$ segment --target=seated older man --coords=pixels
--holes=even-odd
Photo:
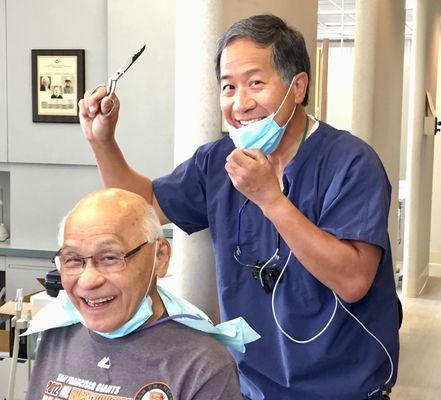
[[[138,195],[118,189],[108,189],[91,194],[80,201],[60,226],[61,248],[54,259],[59,268],[64,289],[53,303],[38,313],[27,333],[43,332],[27,396],[28,400],[63,398],[68,399],[181,399],[223,399],[227,400],[242,399],[235,365],[228,351],[219,341],[226,343],[239,350],[244,350],[244,344],[256,339],[258,335],[240,318],[214,327],[201,311],[156,285],[156,278],[166,275],[170,254],[170,245],[161,235],[159,220],[150,206]]]

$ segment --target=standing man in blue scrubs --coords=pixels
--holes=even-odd
[[[391,187],[379,158],[368,145],[350,133],[338,130],[305,113],[310,79],[310,63],[303,36],[276,16],[260,15],[235,22],[220,39],[216,55],[216,72],[220,87],[220,104],[230,135],[199,147],[191,158],[176,168],[171,174],[152,181],[136,172],[126,163],[114,137],[119,108],[118,97],[107,98],[105,87],[86,94],[80,105],[80,117],[82,128],[95,154],[105,187],[118,187],[138,193],[154,206],[163,223],[173,222],[189,234],[206,228],[210,229],[215,250],[218,290],[222,320],[242,316],[263,336],[261,340],[250,345],[245,354],[233,354],[239,367],[242,393],[245,399],[355,400],[380,399],[382,391],[393,386],[396,379],[398,355],[398,316],[390,247],[387,228]],[[113,107],[110,117],[103,116]]]

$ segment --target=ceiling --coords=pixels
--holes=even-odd
[[[345,40],[350,41],[354,40],[355,34],[355,4],[356,0],[318,0],[318,40],[328,39],[338,41]],[[412,31],[414,0],[406,0],[406,23],[405,32],[406,38],[410,38]]]

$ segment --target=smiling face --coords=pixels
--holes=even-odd
[[[143,246],[138,252],[127,259],[125,268],[121,271],[103,274],[96,269],[91,260],[87,260],[87,264],[80,276],[66,276],[61,268],[62,284],[71,300],[82,316],[89,329],[102,332],[109,332],[118,328],[131,318],[145,294],[150,281],[155,254],[155,243]],[[140,200],[131,195],[123,196],[117,191],[110,190],[89,196],[78,205],[70,215],[65,225],[63,251],[85,257],[99,253],[104,250],[113,252],[126,253],[145,241],[145,235],[141,229],[142,213],[145,208]],[[156,287],[152,284],[151,289]]]
[[[221,88],[220,101],[222,113],[226,121],[231,125],[238,128],[266,117],[277,110],[281,104],[288,89],[277,70],[271,65],[271,46],[264,48],[259,47],[252,41],[248,39],[236,39],[223,50],[220,61]]]

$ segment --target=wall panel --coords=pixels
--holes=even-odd
[[[92,2],[85,0],[70,1],[66,0],[53,1],[49,0],[7,0],[7,38],[8,98],[8,142],[10,162],[39,163],[94,164],[94,159],[81,132],[79,124],[32,123],[31,66],[31,49],[86,49],[86,86],[92,86],[107,79],[107,53],[106,49],[107,39],[106,0],[96,0]]]
[[[175,0],[132,0],[129,7],[126,0],[108,0],[108,58],[109,74],[113,73],[126,59],[140,49],[141,45],[146,44],[146,50],[126,74],[118,83],[117,92],[121,102],[121,110],[117,130],[118,141],[129,163],[137,170],[150,177],[155,177],[170,172],[173,166],[174,102],[175,77],[174,73],[175,57]]]
[[[6,0],[0,0],[0,162],[7,162],[7,118],[6,120],[7,108],[6,96],[7,90],[6,67]]]
[[[96,167],[59,165],[56,169],[50,165],[21,164],[15,165],[11,169],[11,246],[18,248],[44,250],[55,250],[59,247],[56,241],[59,222],[76,203],[86,194],[100,188],[101,185]]]

